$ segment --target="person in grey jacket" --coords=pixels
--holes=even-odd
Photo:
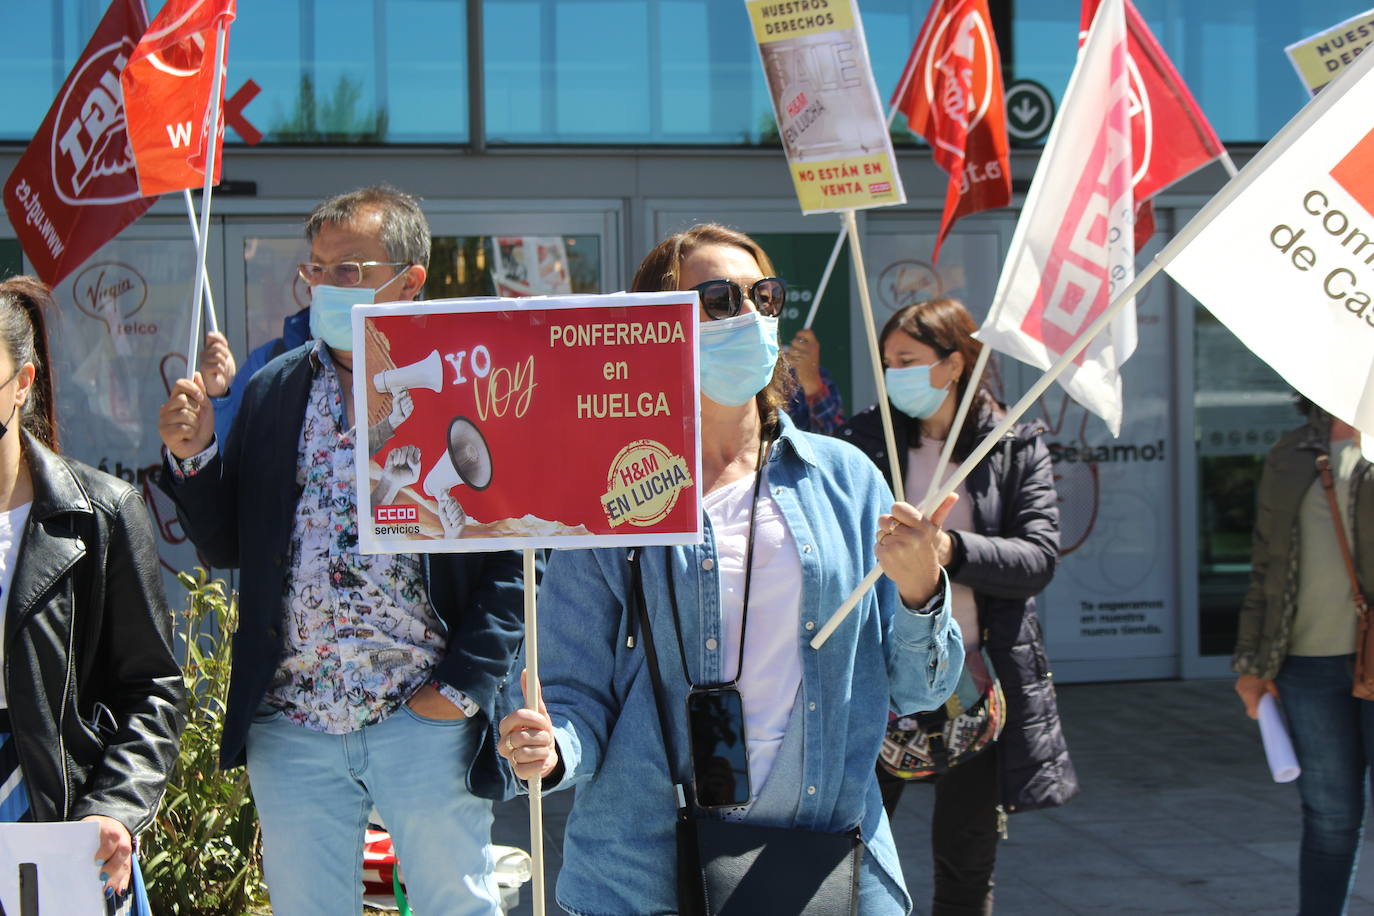
[[[1358,858],[1374,742],[1374,702],[1352,696],[1358,614],[1329,503],[1317,466],[1320,458],[1329,462],[1334,492],[1361,585],[1374,581],[1374,476],[1360,452],[1358,431],[1302,400],[1308,422],[1285,435],[1267,455],[1260,483],[1252,547],[1251,582],[1239,613],[1237,642],[1231,665],[1238,675],[1235,687],[1251,717],[1256,717],[1261,698],[1268,693],[1281,702],[1301,770],[1298,783],[1303,813],[1299,871],[1300,911],[1303,915],[1344,913]]]
[[[987,748],[936,776],[931,832],[934,861],[934,916],[990,912],[997,842],[1007,814],[1058,806],[1076,795],[1079,786],[1063,734],[1034,598],[1052,578],[1058,557],[1058,498],[1053,485],[1050,456],[1037,427],[1021,423],[977,466],[957,491],[961,495],[940,536],[941,561],[952,582],[955,614],[966,642],[965,699],[987,695],[996,681],[1005,699],[1005,726]],[[903,454],[896,466],[909,492],[921,493],[929,482],[982,345],[971,336],[977,325],[957,300],[940,298],[904,307],[891,317],[880,334],[896,440]],[[983,388],[953,450],[954,464],[939,470],[944,479],[996,425],[1001,408]],[[857,415],[840,435],[863,450],[890,480],[891,466],[876,405]],[[878,776],[890,816],[894,813],[906,782],[880,766]]]

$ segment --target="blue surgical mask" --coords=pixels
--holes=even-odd
[[[904,414],[917,419],[928,419],[938,411],[948,394],[948,386],[937,388],[932,385],[930,379],[931,368],[937,364],[885,369],[884,379],[889,399]]]
[[[748,312],[731,318],[704,322],[699,327],[699,350],[702,393],[713,401],[726,406],[740,406],[748,402],[770,382],[779,354],[777,319],[754,312]]]
[[[377,302],[377,294],[405,273],[404,269],[381,287],[375,289],[368,287],[343,287],[321,284],[313,287],[311,293],[310,326],[311,336],[322,340],[331,348],[342,351],[351,351],[353,347],[351,309],[353,305]]]

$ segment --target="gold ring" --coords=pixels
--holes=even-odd
[[[893,523],[889,527],[887,530],[887,534],[893,534],[897,531],[895,530],[903,524],[901,522],[894,519]]]
[[[512,735],[508,734],[506,738],[508,757],[513,757],[514,751],[515,749],[513,744]]]

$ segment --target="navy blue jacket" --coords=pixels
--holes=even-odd
[[[228,769],[245,763],[246,732],[284,655],[284,597],[289,564],[288,547],[301,490],[296,481],[299,438],[314,372],[322,370],[305,345],[277,357],[249,380],[237,417],[216,457],[196,474],[179,480],[166,468],[159,482],[178,507],[178,515],[192,541],[215,568],[240,568],[240,620],[233,642],[233,666],[221,750],[221,765]],[[433,608],[448,627],[448,651],[434,670],[434,676],[460,690],[480,705],[488,727],[494,719],[496,700],[504,681],[510,676],[523,636],[523,564],[518,551],[496,552],[422,555],[424,580]],[[505,797],[514,787],[496,756],[492,730],[489,726],[467,777],[470,790],[487,798]]]
[[[274,358],[305,343],[310,338],[309,321],[310,311],[307,307],[283,319],[282,336],[271,340],[252,350],[243,364],[239,367],[235,378],[225,395],[211,399],[215,412],[215,433],[220,442],[227,441],[230,428],[237,413],[247,386],[253,376]]]
[[[1035,425],[1019,423],[974,469],[964,483],[973,515],[973,531],[950,531],[955,554],[946,571],[952,581],[972,588],[975,594],[982,640],[1007,700],[1007,722],[998,740],[999,800],[1009,813],[1059,806],[1078,793],[1078,783],[1062,731],[1052,679],[1034,599],[1050,582],[1058,559],[1058,502],[1049,453]],[[874,407],[856,415],[840,435],[868,454],[889,481],[890,467],[878,409]],[[895,441],[910,444],[919,434],[919,424],[892,406]],[[984,409],[976,422],[980,440],[991,431],[996,419]],[[907,481],[907,494],[923,492],[927,481]],[[906,474],[906,461],[899,461],[899,473]]]

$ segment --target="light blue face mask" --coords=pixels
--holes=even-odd
[[[757,312],[749,312],[730,318],[704,322],[699,326],[699,351],[702,394],[717,403],[727,406],[741,406],[750,400],[770,382],[779,354],[777,318],[763,316]]]
[[[904,414],[917,419],[928,419],[938,411],[947,396],[949,385],[937,389],[930,382],[931,369],[937,364],[886,369],[884,375],[889,400]]]
[[[343,351],[352,351],[352,333],[351,309],[353,305],[376,302],[378,293],[405,274],[407,270],[403,270],[380,287],[375,289],[367,287],[342,287],[323,284],[314,286],[311,291],[310,328],[311,336],[322,340],[333,349]]]

